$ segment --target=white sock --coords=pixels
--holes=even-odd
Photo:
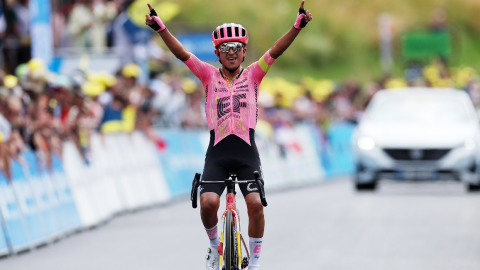
[[[249,269],[257,269],[259,266],[259,262],[260,254],[262,246],[263,238],[254,238],[250,237],[249,241],[250,251],[250,256]]]
[[[205,228],[205,229],[210,240],[210,245],[213,247],[218,247],[220,243],[220,240],[218,234],[217,225],[210,229]]]

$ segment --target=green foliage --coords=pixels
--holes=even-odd
[[[432,20],[434,10],[439,7],[446,9],[449,26],[454,32],[454,55],[450,61],[451,65],[468,65],[480,70],[480,37],[480,0],[328,0],[306,0],[305,7],[311,11],[314,19],[302,32],[294,43],[275,65],[274,74],[281,76],[293,81],[299,80],[304,74],[319,78],[343,79],[349,77],[354,77],[362,81],[377,78],[382,75],[379,64],[377,19],[379,15],[385,12],[390,14],[394,17],[395,51],[395,67],[396,75],[401,75],[404,63],[400,57],[399,38],[402,33],[411,29],[427,28]],[[181,7],[181,14],[171,22],[180,25],[202,25],[210,31],[216,26],[226,22],[234,22],[242,24],[249,30],[250,40],[249,48],[250,60],[256,59],[292,26],[301,0],[243,0],[239,1],[225,0],[213,0],[209,1],[197,0],[176,0]]]

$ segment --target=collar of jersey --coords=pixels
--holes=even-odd
[[[239,73],[235,79],[238,79],[243,73],[245,69],[243,67],[240,73]],[[220,67],[219,70],[219,71],[223,79],[224,78],[225,80],[225,77]]]

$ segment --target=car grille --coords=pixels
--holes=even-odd
[[[395,160],[410,160],[414,161],[429,160],[431,161],[438,160],[445,156],[451,149],[383,149],[385,153]]]

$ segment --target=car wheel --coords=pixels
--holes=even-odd
[[[480,192],[480,184],[468,184],[467,187],[467,191],[470,192]]]
[[[358,178],[359,176],[357,173],[355,176],[355,187],[357,191],[373,191],[376,189],[378,181],[376,174],[374,174],[373,180],[372,178],[370,182],[360,182]]]
[[[357,191],[373,191],[375,190],[377,186],[377,182],[375,180],[374,182],[368,183],[355,183],[356,187],[355,185]]]

